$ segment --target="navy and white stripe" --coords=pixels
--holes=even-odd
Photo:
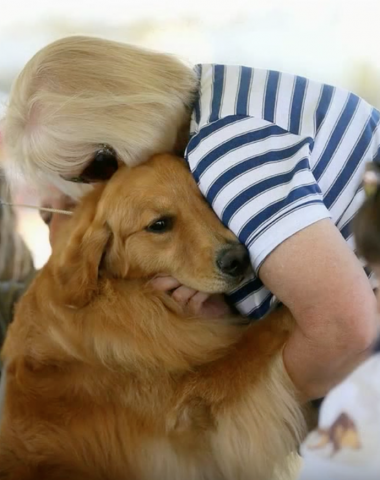
[[[191,128],[192,135],[186,153],[191,170],[202,192],[224,224],[230,228],[249,249],[252,263],[256,273],[267,256],[283,241],[304,228],[324,218],[332,218],[351,248],[355,248],[349,224],[363,201],[363,193],[360,187],[364,166],[367,161],[378,160],[380,140],[380,113],[351,92],[287,74],[238,66],[202,65],[197,68],[200,79],[198,100],[195,105]],[[262,318],[277,304],[276,299],[264,286],[256,275],[231,295],[231,300],[242,313],[253,318]]]

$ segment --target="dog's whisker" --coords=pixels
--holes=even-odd
[[[53,213],[68,215],[72,215],[73,213],[72,211],[57,209],[46,207],[42,207],[33,205],[25,204],[19,204],[8,202],[0,201],[0,206],[18,207],[23,208],[33,209],[41,211],[45,211]]]

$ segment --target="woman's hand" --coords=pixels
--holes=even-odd
[[[175,278],[169,276],[161,275],[155,278],[150,282],[154,289],[168,293],[175,300],[182,306],[188,309],[190,313],[204,317],[220,317],[231,314],[231,310],[225,301],[223,295],[211,295],[206,293],[200,292],[180,284]]]

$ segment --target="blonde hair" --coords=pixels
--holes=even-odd
[[[42,49],[30,60],[14,83],[3,127],[4,143],[9,161],[5,166],[12,179],[20,176],[37,186],[52,183],[69,195],[77,197],[83,193],[85,186],[70,183],[59,177],[79,174],[91,160],[100,145],[105,144],[112,146],[121,161],[131,166],[142,162],[154,154],[173,151],[180,131],[189,125],[192,104],[198,81],[195,72],[177,59],[168,55],[152,52],[133,46],[97,38],[75,36],[59,40]]]

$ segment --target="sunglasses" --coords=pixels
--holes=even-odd
[[[117,170],[119,165],[117,159],[116,151],[111,147],[107,145],[103,145],[101,149],[96,152],[94,157],[90,164],[86,167],[80,175],[67,178],[65,180],[77,183],[84,183],[86,184],[104,181],[110,179]]]

